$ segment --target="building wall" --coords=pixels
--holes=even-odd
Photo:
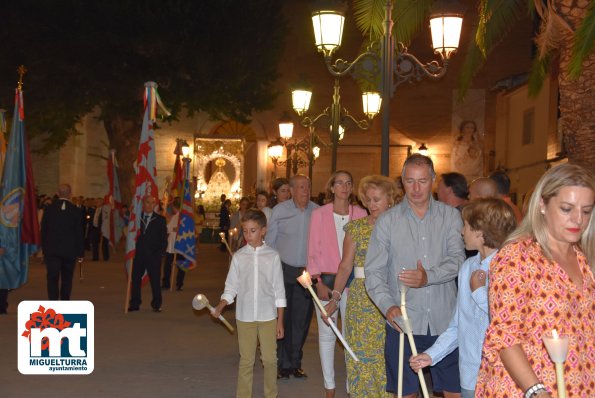
[[[557,132],[557,83],[555,79],[549,79],[544,85],[540,93],[534,98],[528,97],[528,87],[524,85],[510,92],[506,92],[498,94],[497,107],[495,158],[497,167],[506,169],[511,179],[511,193],[517,200],[517,204],[521,205],[524,197],[531,192],[536,182],[551,165],[551,160],[555,159],[561,148],[561,144]],[[533,136],[531,142],[523,142],[524,129],[528,119],[533,119]]]

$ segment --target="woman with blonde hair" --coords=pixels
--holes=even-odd
[[[592,217],[595,198],[595,180],[591,173],[578,165],[562,164],[547,171],[538,182],[529,203],[528,211],[519,228],[509,236],[504,246],[494,258],[490,266],[489,302],[491,319],[484,342],[482,361],[478,378],[476,396],[487,397],[519,396],[540,398],[559,396],[555,369],[541,338],[554,329],[561,335],[569,336],[568,358],[564,366],[568,397],[595,397],[595,368],[592,363],[595,356],[595,281],[589,265],[595,264],[595,222]]]
[[[356,362],[346,354],[348,388],[351,398],[359,398],[387,397],[391,395],[385,392],[386,386],[386,378],[384,358],[385,328],[385,318],[368,296],[364,283],[364,264],[370,237],[377,219],[381,214],[401,199],[402,193],[394,180],[384,176],[372,175],[364,178],[359,182],[358,197],[370,213],[367,217],[349,222],[345,227],[345,238],[343,244],[343,255],[337,274],[331,300],[326,306],[327,313],[332,315],[340,304],[347,306],[345,318],[345,338],[360,360]],[[345,290],[353,270],[355,278],[349,288],[349,296],[345,297]]]
[[[344,227],[349,221],[359,219],[367,215],[366,211],[357,205],[352,205],[353,177],[348,171],[341,170],[332,174],[326,185],[327,197],[327,204],[312,211],[309,231],[308,246],[308,257],[307,270],[317,282],[316,287],[317,295],[325,305],[331,299],[334,288],[334,280],[342,257],[343,242],[345,234]],[[318,322],[319,348],[326,397],[334,397],[335,393],[334,360],[336,338],[331,328],[322,320],[320,310],[316,307],[316,315]],[[340,310],[341,318],[345,318],[345,302]],[[334,316],[336,322],[337,315]]]

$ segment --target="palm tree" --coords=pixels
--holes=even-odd
[[[595,171],[595,96],[592,91],[595,86],[595,54],[592,50],[595,37],[595,0],[477,0],[479,22],[473,36],[475,40],[469,43],[464,67],[461,76],[461,92],[463,96],[471,84],[473,77],[484,64],[489,54],[511,30],[514,22],[519,20],[526,12],[533,12],[540,18],[540,28],[535,40],[538,50],[534,60],[529,83],[530,94],[536,95],[549,71],[558,70],[560,124],[566,153],[570,162],[580,164]],[[422,25],[435,0],[395,0],[392,18],[395,23],[393,34],[396,41],[409,42]],[[358,27],[367,38],[378,39],[382,34],[382,25],[386,0],[354,0],[354,13]]]

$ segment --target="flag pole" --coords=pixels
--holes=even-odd
[[[134,264],[134,259],[130,259],[130,269],[128,273],[127,286],[126,296],[125,300],[124,309],[124,313],[127,314],[128,312],[128,307],[130,299],[131,292],[131,288],[132,276]]]
[[[135,164],[136,166],[135,191],[132,202],[130,219],[126,245],[125,265],[129,265],[126,296],[126,301],[124,305],[124,312],[128,314],[128,306],[131,295],[132,276],[134,271],[134,260],[136,253],[136,245],[139,232],[141,228],[140,223],[140,217],[142,213],[142,201],[145,196],[150,196],[159,201],[159,195],[156,177],[156,164],[154,142],[153,124],[157,117],[157,108],[159,107],[163,113],[169,116],[171,114],[164,106],[156,90],[158,86],[155,82],[146,82],[145,85],[143,100],[144,104],[144,113],[139,146],[139,150]]]
[[[173,261],[171,265],[170,285],[170,291],[173,291],[173,286],[175,270],[177,262],[177,253],[174,253]]]

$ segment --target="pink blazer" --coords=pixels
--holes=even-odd
[[[336,231],[333,214],[333,204],[330,203],[312,211],[309,230],[308,249],[308,257],[307,270],[312,275],[318,275],[323,272],[332,273],[336,273],[341,259],[339,255],[339,250]],[[367,212],[359,206],[350,205],[349,210],[350,220],[358,219],[367,216]]]

